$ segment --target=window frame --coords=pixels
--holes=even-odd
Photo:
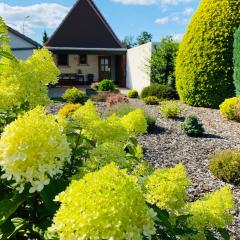
[[[79,57],[79,65],[87,65],[88,63],[88,58],[87,54],[80,54],[78,55]],[[84,56],[85,58],[85,62],[83,62],[85,63],[81,62],[81,57]]]
[[[69,54],[65,53],[67,54],[63,53],[61,53],[57,55],[58,66],[69,66]],[[61,55],[64,56],[65,54],[66,58],[66,65],[64,62],[64,65],[61,61],[61,63],[59,62],[60,58],[59,56]]]

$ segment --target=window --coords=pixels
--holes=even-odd
[[[80,65],[84,65],[87,64],[87,55],[79,55],[79,63]]]
[[[68,54],[59,54],[58,57],[58,65],[63,66],[67,66],[68,64]]]

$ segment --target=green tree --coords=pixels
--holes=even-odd
[[[127,36],[122,40],[122,44],[125,48],[129,49],[135,46],[136,44],[134,40],[134,37],[130,35],[131,36]]]
[[[176,84],[178,93],[182,101],[190,105],[217,108],[222,101],[226,98],[232,97],[234,95],[233,72],[233,48],[234,34],[240,23],[240,0],[202,0],[188,27],[187,31],[180,45],[176,63]]]
[[[48,40],[49,38],[47,33],[45,29],[43,35],[43,40],[42,41],[44,45]]]
[[[12,53],[8,44],[10,41],[8,37],[7,38],[7,33],[8,33],[6,25],[3,19],[0,16],[0,57],[4,57],[12,60],[17,61],[13,54]]]
[[[137,38],[137,45],[141,45],[152,41],[152,34],[146,31],[142,32]]]
[[[156,83],[164,84],[168,84],[170,86],[175,88],[175,61],[179,45],[179,43],[173,40],[171,36],[169,36],[162,39],[156,50],[152,55],[152,56],[150,60],[151,76],[151,82]]]
[[[234,47],[233,61],[234,63],[234,82],[236,90],[236,95],[239,96],[240,96],[240,27],[239,27],[235,34]]]

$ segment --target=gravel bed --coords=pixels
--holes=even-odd
[[[209,158],[215,151],[230,149],[240,149],[240,124],[238,123],[227,121],[221,116],[218,110],[190,107],[180,103],[179,104],[183,111],[180,118],[176,120],[166,119],[161,116],[157,106],[147,106],[139,100],[131,100],[131,104],[141,106],[152,115],[157,116],[157,130],[153,133],[138,137],[139,142],[143,148],[145,153],[145,159],[149,161],[155,168],[167,167],[171,167],[181,162],[186,167],[188,175],[192,182],[191,186],[189,189],[190,201],[196,200],[203,195],[218,189],[226,185],[225,183],[213,177],[210,172],[208,167],[209,163]],[[206,133],[203,138],[195,138],[189,137],[182,133],[181,128],[181,123],[186,115],[190,113],[195,113],[203,123]],[[233,225],[230,228],[231,234],[235,240],[240,240],[240,186],[230,186],[234,194],[234,198],[238,208],[236,212],[234,212],[235,218]],[[98,104],[99,110],[103,114],[107,107],[103,104]],[[50,112],[56,112],[60,105],[56,104],[50,108]]]

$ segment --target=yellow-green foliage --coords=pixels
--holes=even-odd
[[[147,122],[145,118],[145,115],[142,109],[137,109],[132,112],[131,112],[125,116],[121,119],[122,124],[127,128],[130,134],[143,134],[147,132],[147,128],[148,128]]]
[[[66,116],[67,117],[73,114],[76,110],[80,108],[81,105],[79,104],[75,104],[69,103],[71,104],[67,104],[60,109],[58,113],[63,116]]]
[[[146,97],[142,100],[146,103],[144,104],[151,105],[158,105],[160,100],[155,96],[148,96]]]
[[[112,115],[106,119],[98,121],[93,122],[91,127],[89,130],[93,139],[94,139],[99,143],[109,142],[113,142],[126,143],[129,137],[129,135],[127,129],[124,125],[125,124],[121,123],[120,119],[114,115]]]
[[[59,71],[55,65],[51,53],[46,49],[44,48],[40,50],[35,50],[33,55],[25,61],[13,61],[9,59],[2,59],[1,61],[2,65],[0,75],[0,109],[7,109],[11,108],[16,105],[19,105],[27,101],[33,109],[36,105],[43,105],[47,104],[51,101],[48,97],[48,89],[47,84],[55,84],[57,80],[57,76],[59,75]]]
[[[137,93],[139,92],[133,89],[129,91],[127,95],[128,95],[129,98],[138,98],[139,94]]]
[[[77,88],[76,87],[72,87],[74,88],[67,89],[64,94],[63,97],[67,102],[72,103],[79,103],[83,104],[85,101],[85,93]]]
[[[62,172],[62,168],[67,160],[69,160],[71,151],[65,134],[63,132],[63,127],[57,123],[53,115],[49,115],[43,107],[37,107],[7,126],[2,134],[0,142],[0,164],[1,168],[5,173],[1,177],[9,180],[13,180],[19,192],[24,190],[25,185],[30,185],[30,192],[41,191],[45,185],[49,184],[51,178]]]
[[[220,179],[230,183],[236,184],[240,184],[240,152],[238,151],[233,151],[227,150],[229,151],[225,151],[219,152],[214,154],[211,159],[210,165],[209,167],[213,175]]]
[[[218,107],[223,100],[234,95],[233,72],[233,47],[234,33],[239,25],[240,23],[240,0],[202,0],[198,9],[191,21],[184,37],[181,43],[176,62],[176,84],[178,93],[182,101],[188,104],[195,106]]]
[[[62,203],[54,218],[54,223],[53,230],[58,232],[60,240],[73,239],[119,239],[139,240],[143,239],[143,235],[150,237],[154,232],[154,221],[153,223],[154,212],[148,208],[140,188],[136,182],[136,178],[128,175],[123,171],[119,170],[115,165],[111,164],[101,169],[100,171],[88,174],[80,181],[73,181],[66,191],[60,194],[56,200]]]
[[[234,82],[236,90],[236,95],[239,96],[240,96],[240,27],[239,27],[234,36],[234,50],[233,54],[234,72]]]
[[[206,228],[224,228],[228,225],[232,223],[233,217],[229,212],[235,209],[235,207],[231,191],[229,187],[225,187],[213,193],[206,195],[201,199],[188,205],[190,215],[192,215],[189,220],[189,225],[195,229],[202,230],[202,231]]]
[[[82,128],[87,129],[92,127],[92,123],[95,121],[99,121],[100,119],[100,117],[97,111],[97,107],[95,106],[91,100],[89,100],[84,104],[86,105],[82,106],[77,110],[76,110],[72,116],[73,119],[78,122],[79,126]]]
[[[223,116],[230,120],[240,121],[240,97],[233,97],[235,98],[226,99],[220,106],[220,111]]]
[[[160,108],[161,114],[166,118],[177,118],[181,112],[181,110],[178,106],[177,102],[173,101],[164,101],[166,102],[162,102]]]
[[[146,196],[147,201],[152,204],[156,204],[160,209],[165,209],[171,212],[179,211],[184,207],[186,203],[187,195],[186,190],[190,183],[186,175],[186,171],[182,164],[178,164],[175,168],[165,169],[159,169],[154,172],[148,179],[145,187],[146,187],[147,191]]]

